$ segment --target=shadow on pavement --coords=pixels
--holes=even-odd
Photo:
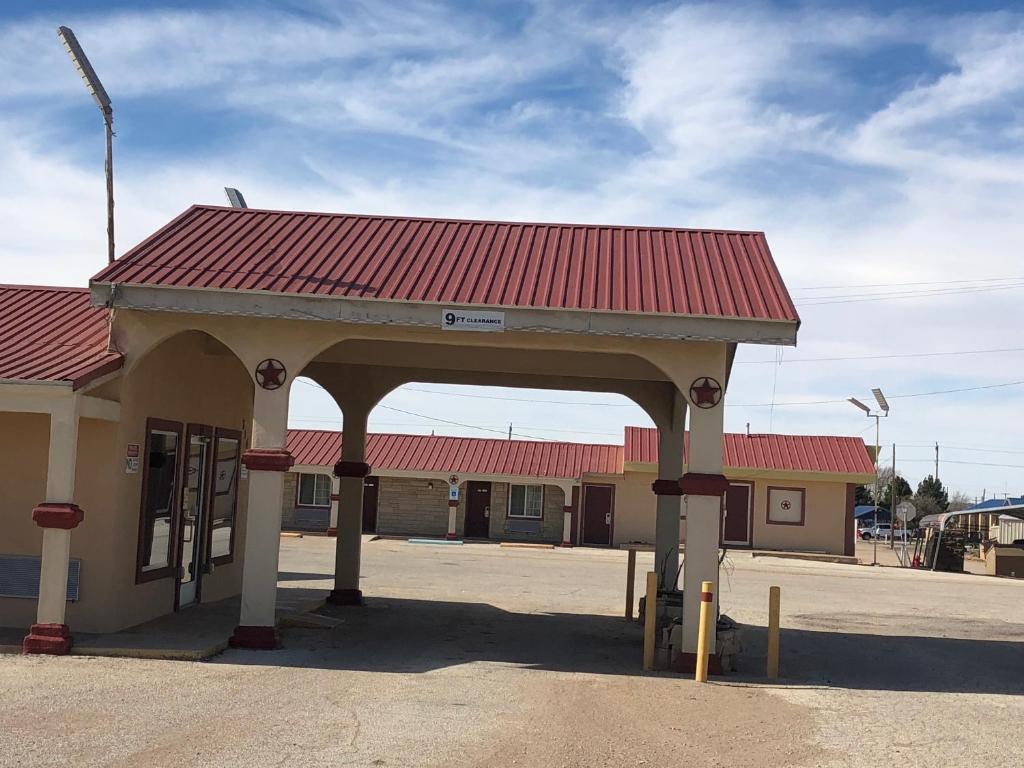
[[[323,607],[315,613],[342,621],[332,629],[285,628],[281,630],[283,649],[269,652],[232,651],[212,661],[362,671],[411,673],[425,672],[481,660],[544,670],[632,675],[641,673],[642,651],[642,629],[618,616],[553,613],[513,613],[489,604],[369,597],[363,607]]]
[[[780,679],[769,684],[831,687],[848,689],[1024,695],[1024,642],[936,637],[898,636],[783,628],[780,639]],[[765,627],[742,625],[745,652],[739,666],[740,676],[763,676],[767,641]]]

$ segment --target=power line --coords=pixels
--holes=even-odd
[[[800,287],[792,289],[796,291],[825,290],[835,290],[849,288],[898,287],[920,285],[943,285],[969,283],[1002,282],[1024,280],[1024,275],[1018,276],[983,278],[961,279],[937,281],[915,281],[894,283],[856,284]]]
[[[886,300],[897,300],[915,298],[925,298],[950,295],[956,295],[1019,289],[1024,287],[1024,282],[1015,284],[985,287],[973,287],[897,292],[887,292],[871,294],[854,294],[816,297],[794,302],[798,306],[816,306],[832,304],[857,303]]]
[[[551,441],[551,439],[542,437],[495,429],[443,419],[419,413],[409,411],[378,403],[377,407],[396,412],[441,423],[488,432],[497,433],[503,435],[510,434],[520,437],[542,441]],[[326,391],[323,387],[315,382],[300,378],[296,380],[311,386]]]
[[[796,358],[777,360],[737,360],[733,364],[782,364],[820,362],[855,361],[934,357],[1007,353],[1024,352],[1024,346],[1014,348],[1002,348],[978,350],[962,350],[952,351],[899,353],[895,354],[806,358]]]
[[[1024,385],[1024,381],[1014,381],[1010,382],[934,391],[896,395],[887,395],[888,399],[902,399],[941,395],[1001,388]],[[838,399],[807,401],[745,404],[729,403],[729,407],[764,407],[783,406],[801,406],[846,403],[846,399]]]
[[[991,467],[1007,468],[1024,469],[1024,465],[1018,465],[980,462],[976,462],[957,460],[943,459],[942,464],[948,464]],[[900,461],[905,462],[924,463],[922,462],[932,463],[934,459],[922,459],[904,458]]]
[[[555,406],[601,406],[605,408],[641,408],[634,402],[589,402],[585,400],[546,400],[528,397],[504,397],[492,394],[471,394],[467,392],[448,392],[438,389],[421,389],[417,387],[401,387],[402,391],[411,392],[422,392],[426,394],[440,394],[452,397],[469,397],[480,400],[504,400],[508,402],[541,402]]]

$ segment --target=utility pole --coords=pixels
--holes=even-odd
[[[935,469],[934,476],[937,481],[939,478],[939,444],[936,440],[935,447]]]
[[[508,429],[508,438],[506,439],[511,440],[512,438],[512,426],[513,426],[510,422]]]
[[[892,443],[892,466],[890,512],[891,537],[890,538],[891,550],[895,548],[895,523],[897,500],[897,487],[896,480],[897,476],[896,469],[896,444]]]

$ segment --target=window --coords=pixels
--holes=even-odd
[[[174,511],[178,496],[180,446],[182,425],[150,418],[147,422],[147,430],[140,519],[138,567],[140,580],[158,578],[167,575],[171,569]]]
[[[316,474],[303,474],[299,475],[297,502],[299,506],[312,507],[329,507],[331,502],[331,491],[332,483],[330,475]]]
[[[227,562],[232,558],[238,487],[241,436],[236,431],[217,429],[215,439],[214,465],[213,469],[210,534],[210,558],[219,563]]]
[[[768,487],[768,498],[767,523],[785,525],[804,525],[804,489],[794,488]]]
[[[539,485],[510,485],[508,517],[539,519],[543,518],[543,486]]]

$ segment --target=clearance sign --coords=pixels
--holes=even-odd
[[[459,310],[453,309],[443,309],[441,317],[441,327],[446,330],[491,331],[503,332],[505,328],[505,319],[504,312]]]

